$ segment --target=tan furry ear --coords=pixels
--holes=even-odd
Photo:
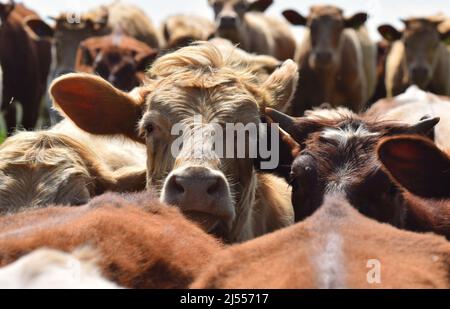
[[[134,91],[130,94],[120,91],[98,76],[77,73],[79,74],[68,74],[56,79],[52,84],[49,90],[53,100],[54,106],[70,119],[78,126],[89,133],[110,135],[117,134],[123,134],[139,142],[143,142],[139,136],[136,127],[142,115],[144,103],[144,98],[139,95]]]
[[[272,100],[269,104],[272,108],[279,110],[284,110],[292,100],[296,91],[299,77],[298,74],[298,66],[294,61],[290,60],[286,60],[281,66],[281,67],[274,72],[270,76],[263,85],[263,88],[269,93]]]

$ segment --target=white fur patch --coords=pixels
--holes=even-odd
[[[325,129],[321,135],[323,138],[337,141],[341,145],[346,145],[350,139],[355,138],[361,138],[374,136],[378,136],[380,134],[375,132],[371,132],[366,128],[362,124],[355,129],[350,126],[346,126],[345,128],[329,128]]]
[[[342,247],[343,241],[341,236],[335,232],[332,232],[326,235],[323,251],[322,250],[315,259],[318,277],[318,287],[323,289],[340,288],[345,288],[345,274],[343,264],[343,256]]]
[[[395,99],[397,102],[402,103],[414,102],[423,101],[427,101],[427,100],[429,93],[426,92],[415,85],[411,85],[403,94],[398,95]]]

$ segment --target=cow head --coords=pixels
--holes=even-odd
[[[342,9],[332,6],[315,5],[311,8],[309,16],[305,17],[294,10],[287,10],[282,13],[288,21],[294,25],[307,26],[309,30],[311,49],[311,53],[309,59],[310,66],[313,68],[325,68],[337,62],[342,40],[341,39],[343,31],[348,28],[357,29],[363,25],[368,17],[366,13],[358,13],[348,18],[344,17]]]
[[[294,155],[291,159],[291,169],[289,179],[293,189],[292,201],[295,209],[296,220],[301,220],[310,215],[322,204],[324,196],[328,194],[343,194],[362,213],[380,221],[395,224],[402,224],[396,220],[402,220],[396,201],[398,197],[394,185],[386,174],[381,168],[381,164],[377,158],[376,147],[382,137],[405,133],[428,134],[438,122],[438,118],[426,119],[412,126],[385,122],[373,121],[359,117],[345,109],[336,111],[316,111],[309,113],[307,117],[293,118],[274,110],[268,109],[266,114],[290,135],[291,142],[285,143],[287,147],[293,147]],[[289,136],[284,138],[289,141]]]
[[[251,11],[264,12],[273,2],[273,0],[257,0],[253,1],[247,0],[208,0],[209,4],[213,8],[214,12],[218,36],[228,39],[235,43],[240,43],[240,38],[239,31],[243,22],[246,13]]]
[[[13,0],[9,0],[8,3],[0,3],[0,26],[7,20],[10,14],[14,9],[16,4],[15,3]]]
[[[148,74],[149,78],[145,86],[128,94],[117,90],[105,81],[89,75],[69,75],[56,80],[50,90],[57,107],[83,129],[91,133],[124,134],[147,144],[148,174],[147,186],[159,189],[162,201],[178,206],[187,216],[198,222],[206,230],[234,242],[251,222],[249,211],[255,197],[256,173],[253,166],[255,160],[248,154],[255,150],[247,133],[240,137],[226,132],[227,124],[254,128],[260,124],[260,106],[284,106],[292,98],[297,82],[297,65],[292,61],[287,61],[262,84],[247,70],[229,65],[226,58],[210,43],[200,43],[163,56],[156,60]],[[247,150],[240,157],[235,154],[238,139]],[[216,141],[220,143],[223,151],[219,151]],[[135,131],[138,121],[140,134]],[[264,132],[253,132],[260,135]]]
[[[111,35],[100,37],[94,37],[81,42],[79,48],[77,55],[75,69],[79,72],[94,73],[109,81],[112,85],[121,90],[126,91],[130,91],[134,88],[140,85],[144,77],[144,73],[149,66],[154,60],[158,53],[154,50],[145,44],[125,35],[118,33],[114,33]]]
[[[90,37],[106,34],[108,30],[108,12],[103,10],[99,13],[93,14],[87,14],[79,16],[73,13],[63,13],[57,17],[48,17],[55,22],[54,27],[46,26],[33,20],[26,23],[30,32],[34,33],[34,37],[43,40],[51,40],[55,46],[56,54],[56,77],[65,73],[74,71],[77,50],[80,42]]]
[[[442,21],[424,18],[415,18],[402,21],[406,25],[402,33],[390,25],[383,25],[378,28],[379,33],[387,40],[392,41],[400,40],[403,44],[405,52],[406,72],[409,85],[415,84],[421,88],[426,89],[433,76],[437,63],[439,50],[441,43],[449,40],[450,36],[450,30],[443,32],[439,32],[439,25]]]
[[[167,48],[172,49],[180,48],[186,46],[196,41],[202,41],[207,40],[214,35],[215,30],[214,25],[210,20],[198,16],[180,15],[169,16],[164,22],[163,27],[163,33],[166,43]]]

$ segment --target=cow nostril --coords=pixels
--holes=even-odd
[[[175,193],[182,194],[185,192],[185,189],[180,183],[176,176],[174,177],[172,177],[170,185],[172,189]]]
[[[215,179],[213,184],[210,185],[207,189],[207,194],[212,195],[216,194],[220,189],[220,179],[218,178],[216,179]]]

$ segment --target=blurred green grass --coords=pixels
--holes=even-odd
[[[0,113],[0,144],[2,144],[6,138],[6,129],[5,124],[3,118],[3,117]]]

